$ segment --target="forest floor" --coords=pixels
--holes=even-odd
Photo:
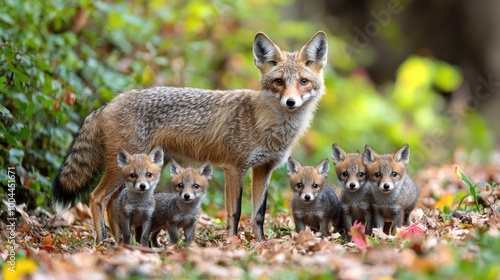
[[[352,229],[353,243],[336,233],[324,239],[307,230],[300,233],[293,232],[293,220],[290,214],[282,214],[272,217],[266,217],[265,226],[266,240],[260,243],[253,239],[247,216],[240,221],[240,235],[231,238],[227,237],[222,221],[225,217],[211,217],[202,213],[197,226],[195,242],[189,246],[182,244],[153,249],[137,246],[116,245],[111,237],[101,244],[95,245],[90,211],[87,205],[79,204],[62,216],[56,216],[41,208],[26,213],[22,204],[16,207],[15,225],[9,220],[2,220],[0,252],[3,279],[110,279],[176,278],[191,279],[205,278],[214,279],[392,279],[396,278],[413,279],[500,279],[500,189],[491,182],[500,182],[500,166],[465,166],[461,169],[476,186],[471,190],[455,170],[454,164],[422,169],[414,179],[420,188],[420,200],[411,217],[413,225],[399,229],[393,236],[376,229],[371,237],[365,237],[360,226]],[[17,249],[10,248],[14,243]]]

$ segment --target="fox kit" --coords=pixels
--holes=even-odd
[[[117,162],[123,176],[125,187],[119,194],[108,209],[111,225],[117,237],[117,242],[120,243],[130,244],[130,227],[141,227],[143,233],[140,239],[141,246],[149,246],[149,234],[151,226],[151,221],[155,207],[154,191],[160,179],[163,162],[163,152],[160,147],[156,147],[149,155],[143,154],[137,154],[131,155],[121,148],[117,154]]]
[[[365,224],[365,233],[371,236],[372,228],[372,204],[373,200],[372,191],[370,185],[367,181],[366,170],[362,160],[362,156],[358,153],[351,153],[347,154],[338,144],[332,144],[332,158],[338,179],[342,186],[341,202],[343,213],[344,230],[347,234],[355,221],[361,222]]]
[[[254,63],[261,73],[261,90],[237,90],[227,91],[186,88],[158,87],[141,90],[133,90],[122,94],[89,115],[78,132],[54,180],[53,193],[56,210],[63,211],[80,195],[89,189],[100,168],[104,166],[104,173],[99,183],[90,196],[90,204],[98,241],[106,237],[103,212],[114,191],[119,185],[119,171],[115,157],[119,147],[133,153],[143,153],[155,146],[161,146],[165,153],[165,160],[181,158],[202,162],[209,160],[225,169],[225,196],[229,237],[237,234],[241,208],[241,200],[244,177],[248,169],[252,168],[252,195],[253,209],[251,222],[254,235],[259,241],[264,238],[263,227],[268,187],[271,173],[278,166],[286,161],[293,147],[308,128],[318,103],[325,91],[323,73],[327,58],[328,45],[325,32],[318,31],[299,52],[283,52],[265,33],[257,33],[254,39],[253,50]]]
[[[339,198],[333,188],[325,183],[328,174],[329,168],[328,158],[323,160],[315,167],[309,166],[302,167],[294,158],[289,157],[287,166],[290,184],[294,194],[292,205],[293,216],[297,233],[303,230],[308,226],[313,230],[321,233],[322,236],[329,236],[329,226],[333,223],[335,231],[339,231],[342,216]]]
[[[212,168],[210,162],[207,162],[198,169],[190,168],[192,167],[183,168],[174,160],[172,160],[170,170],[172,181],[172,185],[175,189],[175,193],[159,193],[155,194],[156,207],[152,218],[151,239],[154,246],[159,247],[158,239],[158,235],[162,229],[167,230],[172,244],[177,244],[178,240],[178,229],[183,228],[186,241],[188,245],[194,240],[196,224],[198,220],[201,206],[202,199],[206,193],[212,176]]]
[[[409,162],[410,152],[408,144],[404,144],[394,155],[389,154],[379,155],[368,145],[365,146],[365,150],[363,156],[363,161],[367,169],[368,178],[372,186],[374,198],[374,227],[383,227],[386,220],[392,222],[390,233],[396,226],[401,227],[403,223],[409,226],[409,214],[416,206],[419,196],[419,190],[411,178],[406,173],[407,166]]]

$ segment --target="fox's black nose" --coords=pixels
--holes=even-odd
[[[351,182],[349,185],[350,188],[353,189],[356,187],[356,184]]]
[[[139,187],[141,190],[145,190],[146,189],[146,185],[144,184],[140,184]]]
[[[291,99],[287,99],[289,100],[286,100],[286,105],[289,107],[294,107],[295,103],[296,104],[295,100]]]
[[[189,200],[190,198],[190,194],[186,193],[183,195],[183,197],[185,200]]]
[[[310,195],[306,195],[305,194],[304,199],[307,201],[311,200],[311,196]]]
[[[390,185],[386,183],[383,185],[383,187],[386,191],[387,190],[390,188]]]

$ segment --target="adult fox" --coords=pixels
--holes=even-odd
[[[241,210],[241,200],[244,177],[248,169],[252,168],[252,199],[253,203],[252,226],[254,237],[259,240],[264,239],[263,227],[268,186],[272,171],[287,160],[293,146],[309,127],[318,102],[324,93],[323,69],[327,60],[328,45],[325,32],[318,31],[299,52],[283,52],[265,33],[257,33],[254,39],[253,50],[254,63],[261,73],[261,91],[247,89],[223,91],[188,88],[158,87],[141,90],[134,90],[121,94],[89,115],[79,130],[54,180],[53,195],[56,209],[65,209],[81,194],[89,189],[103,166],[104,173],[99,183],[89,197],[98,242],[106,237],[104,211],[115,190],[122,184],[116,160],[117,151],[121,148],[133,153],[146,153],[156,146],[161,146],[165,153],[165,163],[172,158],[193,160],[198,162],[211,161],[225,170],[225,201],[228,235],[232,236],[237,234]]]

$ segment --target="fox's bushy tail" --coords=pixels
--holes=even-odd
[[[60,167],[54,180],[52,189],[53,199],[53,205],[56,211],[59,213],[70,207],[72,203],[89,189],[94,180],[97,176],[104,161],[104,142],[102,138],[102,132],[99,126],[98,118],[105,106],[102,107],[91,113],[85,120],[83,124],[78,131]]]

